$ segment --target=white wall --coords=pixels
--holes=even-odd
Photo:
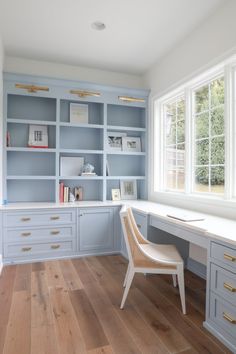
[[[15,57],[6,56],[4,63],[4,72],[5,72],[34,75],[72,80],[83,81],[91,82],[100,84],[124,87],[139,88],[144,88],[143,84],[143,80],[141,76],[108,71],[77,66],[68,65],[49,62],[32,60]]]
[[[216,64],[221,61],[226,57],[232,54],[236,53],[236,23],[235,19],[236,9],[236,0],[230,0],[203,23],[183,41],[151,68],[148,71],[144,76],[144,84],[151,89],[151,97],[161,95],[176,87],[181,83],[188,80],[211,66]],[[196,246],[190,245],[190,257],[204,264],[206,263],[206,251]]]

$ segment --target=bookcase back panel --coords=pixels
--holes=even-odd
[[[52,121],[56,121],[56,99],[51,98],[39,97],[35,97],[23,95],[15,95],[9,94],[8,97],[7,110],[7,114],[8,118],[21,119],[35,120]]]
[[[107,160],[108,158],[109,171],[111,176],[145,176],[145,157],[143,156],[136,156],[112,155],[108,155]]]
[[[8,123],[7,126],[7,130],[10,134],[10,143],[11,147],[28,147],[29,135],[29,124],[24,124]],[[48,135],[48,144],[49,148],[55,148],[56,146],[56,127],[54,126],[49,126],[47,127]]]
[[[102,176],[103,174],[103,155],[95,154],[74,154],[72,155],[68,153],[60,153],[60,157],[71,157],[71,156],[75,157],[75,156],[84,158],[84,164],[86,164],[88,163],[94,166],[94,171],[98,176]]]
[[[145,128],[145,110],[144,108],[134,107],[130,107],[118,105],[108,105],[107,110],[107,117],[108,125],[122,126],[133,127]]]
[[[98,150],[102,150],[103,148],[103,131],[100,130],[102,129],[81,128],[61,127],[60,132],[60,147],[63,149],[75,149]]]
[[[28,152],[16,152],[8,151],[7,154],[8,161],[7,170],[7,175],[10,176],[25,176],[23,175],[30,176],[55,176],[55,163],[56,165],[55,157],[55,153],[50,153]]]
[[[7,180],[8,194],[8,202],[55,202],[55,181],[45,180]]]
[[[63,122],[69,123],[70,121],[70,104],[72,103],[83,104],[87,104],[88,106],[88,123],[91,124],[97,124],[102,125],[104,121],[103,118],[103,110],[104,112],[103,104],[97,103],[75,101],[61,100],[61,103],[60,108],[61,106],[60,115],[60,121]]]
[[[89,201],[92,200],[98,200],[102,201],[103,199],[103,181],[97,180],[93,180],[92,176],[90,180],[64,180],[60,181],[63,182],[65,186],[70,188],[73,194],[74,192],[74,188],[77,187],[82,187],[83,191],[83,200]]]
[[[118,179],[116,180],[108,180],[107,183],[107,187],[106,196],[107,200],[112,200],[112,194],[111,194],[112,189],[120,189],[120,180]],[[136,181],[137,185],[137,198],[140,199],[144,199],[146,198],[145,189],[145,180],[138,180]]]

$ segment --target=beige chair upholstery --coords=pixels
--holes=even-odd
[[[177,286],[176,276],[177,276],[183,313],[186,314],[184,278],[184,263],[178,251],[174,245],[160,245],[149,242],[143,237],[138,228],[135,221],[131,208],[123,207],[120,213],[121,222],[128,254],[129,262],[124,282],[124,286],[125,288],[120,308],[123,309],[131,284],[135,273],[137,272],[147,274],[147,273],[162,274],[171,274],[173,278],[174,286]]]

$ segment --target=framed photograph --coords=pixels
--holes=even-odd
[[[107,133],[108,139],[108,146],[110,150],[118,151],[122,151],[122,138],[127,136],[127,134],[126,133],[114,132],[109,132]]]
[[[60,176],[77,176],[81,175],[83,166],[84,164],[84,157],[60,157]]]
[[[45,125],[30,125],[29,128],[29,133],[28,146],[34,148],[48,148],[48,127]]]
[[[141,141],[140,137],[122,137],[122,149],[123,151],[136,152],[141,152]]]
[[[121,199],[120,189],[113,189],[111,190],[112,196],[112,200],[115,201],[120,201]]]
[[[87,124],[88,122],[88,105],[86,104],[70,103],[70,123],[78,123]]]
[[[133,200],[137,199],[137,181],[135,180],[122,180],[120,181],[121,199],[124,200]]]

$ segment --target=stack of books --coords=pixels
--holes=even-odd
[[[92,176],[90,177],[94,176],[97,176],[97,174],[93,172],[83,172],[82,171],[81,176],[89,176],[87,177]]]
[[[60,203],[70,202],[75,201],[79,201],[83,200],[83,191],[82,187],[75,187],[73,190],[69,187],[65,186],[63,182],[62,181],[59,185],[59,199]],[[72,193],[73,199],[72,201],[70,197]]]

